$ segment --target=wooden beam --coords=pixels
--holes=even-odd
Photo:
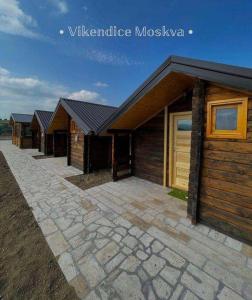
[[[200,185],[202,162],[203,143],[204,133],[204,113],[205,93],[206,85],[204,81],[198,79],[195,84],[193,91],[192,102],[192,127],[191,146],[190,169],[189,182],[188,203],[187,212],[188,216],[191,220],[192,224],[196,224],[198,220],[199,199],[200,195]]]
[[[130,129],[108,129],[107,132],[110,133],[118,133],[116,134],[125,133],[130,133],[134,130]]]
[[[163,187],[166,187],[167,185],[167,153],[168,135],[168,106],[166,106],[164,110],[164,150],[163,167]]]
[[[130,134],[129,135],[129,154],[130,170],[130,176],[133,176],[134,174],[134,137],[132,133]]]
[[[92,136],[88,135],[84,135],[84,154],[83,152],[84,158],[84,164],[83,162],[84,167],[83,170],[84,174],[88,174],[92,172],[93,171],[92,166],[92,160],[91,151],[92,139],[91,141]]]
[[[68,127],[67,134],[67,164],[68,166],[71,165],[71,118],[68,114],[68,120],[67,129]]]
[[[48,148],[47,150],[48,144],[48,139],[47,141],[48,137],[45,131],[44,132],[44,154],[47,155],[48,155]]]
[[[117,181],[118,180],[117,171],[118,164],[117,157],[117,134],[114,133],[112,137],[112,177],[113,181]]]

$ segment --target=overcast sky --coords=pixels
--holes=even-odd
[[[11,112],[33,113],[34,109],[54,110],[59,97],[70,97],[76,99],[113,105],[120,105],[169,55],[173,54],[243,66],[252,67],[251,51],[252,47],[252,2],[248,0],[239,1],[235,0],[210,1],[162,0],[129,0],[125,1],[113,0],[46,0],[42,1],[32,0],[0,0],[0,117],[8,117]],[[133,33],[132,37],[73,37],[69,34],[68,25],[73,29],[78,25],[83,25],[89,28],[106,28],[113,24],[120,28],[128,28],[134,30],[135,26],[157,29],[164,25],[175,30],[181,28],[185,31],[184,37],[135,37]],[[64,34],[59,34],[60,30],[64,30]],[[192,30],[192,34],[188,34],[188,30]]]

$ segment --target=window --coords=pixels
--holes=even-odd
[[[192,120],[186,119],[181,119],[177,121],[177,130],[180,131],[191,131],[192,129]]]
[[[207,137],[218,138],[243,139],[246,139],[247,125],[247,108],[248,98],[239,98],[237,99],[232,99],[213,101],[208,102],[207,107]]]
[[[23,128],[23,137],[31,137],[32,135],[31,127],[28,125],[24,125]]]

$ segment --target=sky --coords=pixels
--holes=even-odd
[[[118,106],[170,55],[177,55],[252,68],[252,0],[224,0],[220,1],[180,0],[106,0],[46,0],[42,1],[32,0],[0,0],[0,117],[8,118],[11,112],[26,113],[33,113],[35,109],[54,110],[60,97],[68,97],[73,99]],[[133,34],[129,37],[96,37],[72,35],[76,26],[85,26],[86,30],[95,29],[105,29],[112,25],[122,29],[130,29]],[[184,32],[183,36],[158,36],[154,37],[135,36],[136,25],[140,29],[159,29],[163,26],[176,32]]]

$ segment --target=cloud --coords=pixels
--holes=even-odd
[[[35,109],[50,110],[54,110],[57,103],[60,97],[70,97],[77,100],[83,100],[96,103],[104,103],[106,102],[99,93],[86,90],[82,90],[75,92],[64,86],[63,85],[50,83],[39,79],[35,77],[18,77],[14,75],[7,69],[0,67],[0,100],[2,117],[9,117],[10,113],[14,111],[21,113],[33,113]]]
[[[3,68],[0,67],[0,75],[5,76],[9,75],[9,71],[7,69]]]
[[[57,12],[57,13],[61,14],[65,14],[69,12],[67,11],[69,11],[68,6],[65,0],[48,0],[51,4],[52,5],[56,8]]]
[[[104,88],[108,87],[110,86],[106,83],[98,81],[99,82],[94,83],[94,86]]]
[[[125,66],[138,65],[143,63],[132,60],[126,56],[110,52],[107,52],[93,49],[91,50],[86,50],[83,54],[86,59],[100,63],[105,64],[117,66]]]
[[[0,0],[0,32],[9,34],[22,36],[30,38],[38,38],[41,36],[37,33],[33,31],[37,26],[37,22],[29,15],[24,12],[20,7],[19,1],[15,0]]]
[[[99,93],[87,90],[81,89],[83,90],[77,91],[79,92],[74,92],[68,95],[68,98],[76,100],[87,101],[87,102],[100,103],[106,103],[105,99],[102,99]]]

